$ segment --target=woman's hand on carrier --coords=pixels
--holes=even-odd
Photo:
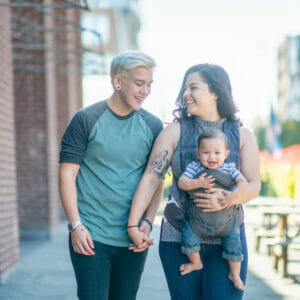
[[[212,212],[221,210],[227,207],[226,201],[226,197],[224,194],[224,190],[222,189],[216,188],[213,188],[205,190],[205,193],[195,193],[195,195],[200,198],[198,198],[194,200],[194,202],[197,207],[201,207],[203,210],[203,212]]]
[[[95,255],[95,252],[93,251],[94,247],[94,244],[92,239],[87,229],[84,225],[78,225],[71,233],[71,239],[73,250],[78,254],[80,254],[90,256]]]
[[[224,199],[219,199],[219,202],[222,207],[223,205],[223,208],[228,208],[235,204],[234,203],[235,199],[233,193],[231,191],[223,190]]]

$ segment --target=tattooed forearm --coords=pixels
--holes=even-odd
[[[160,178],[162,178],[167,171],[170,164],[170,163],[167,157],[168,156],[168,152],[166,149],[165,151],[155,154],[150,164],[151,164],[151,172],[156,175]]]

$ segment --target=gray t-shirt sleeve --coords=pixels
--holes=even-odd
[[[59,162],[62,163],[66,162],[78,164],[80,165],[84,157],[88,141],[89,131],[87,119],[86,115],[84,110],[79,110],[75,115],[71,121],[64,134],[62,138],[60,156]]]

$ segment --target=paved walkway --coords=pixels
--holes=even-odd
[[[76,299],[76,287],[67,247],[67,233],[65,224],[61,224],[58,228],[54,239],[46,242],[23,242],[21,246],[21,254],[19,263],[8,279],[6,283],[0,286],[0,299],[11,300],[72,300]],[[300,299],[300,285],[295,283],[290,280],[283,280],[276,274],[272,271],[271,262],[267,261],[265,255],[260,256],[252,253],[253,246],[249,235],[249,246],[250,258],[248,278],[246,287],[245,300],[283,300]],[[137,299],[140,300],[170,300],[168,293],[167,286],[158,256],[159,219],[154,226],[153,236],[155,244],[150,250]]]

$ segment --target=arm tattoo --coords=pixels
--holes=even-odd
[[[165,151],[155,154],[153,159],[150,164],[151,164],[151,172],[156,175],[157,175],[158,178],[162,178],[167,171],[170,163],[167,157],[168,153],[168,152],[166,149]]]

